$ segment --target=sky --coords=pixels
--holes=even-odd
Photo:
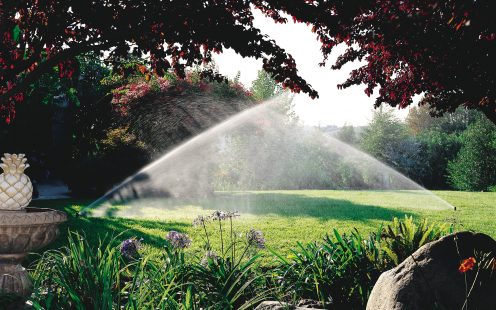
[[[276,24],[257,10],[254,10],[255,21],[254,25],[267,35],[294,57],[301,76],[319,92],[319,98],[314,100],[305,94],[297,94],[294,99],[295,111],[304,124],[313,126],[340,125],[348,124],[359,126],[366,125],[372,117],[373,112],[374,96],[369,97],[364,93],[365,85],[353,86],[343,90],[339,90],[336,85],[345,81],[351,70],[358,67],[360,63],[347,64],[340,70],[331,70],[330,67],[338,55],[345,50],[343,45],[335,48],[325,68],[318,65],[322,60],[319,42],[315,34],[310,31],[310,26],[299,23],[294,23],[290,18],[287,24]],[[262,69],[262,61],[251,58],[243,58],[232,50],[227,50],[214,58],[221,74],[234,78],[239,70],[241,73],[240,80],[246,87],[250,87],[252,82],[256,78],[258,70]],[[399,118],[404,119],[409,110],[394,110]]]

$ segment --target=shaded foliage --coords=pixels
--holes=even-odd
[[[33,169],[27,172],[37,181],[53,175],[64,178],[71,165],[71,159],[93,154],[99,151],[99,140],[105,137],[106,131],[111,124],[111,110],[110,99],[105,96],[109,89],[100,84],[100,79],[108,74],[109,70],[93,55],[89,54],[78,57],[78,71],[71,80],[59,80],[58,75],[58,68],[54,68],[39,79],[32,86],[30,94],[17,111],[17,121],[9,125],[0,124],[1,151],[26,153],[32,163]]]
[[[88,3],[74,0],[60,2],[0,1],[0,31],[1,37],[0,60],[1,69],[0,90],[1,114],[9,123],[15,114],[15,104],[23,101],[26,89],[42,75],[55,66],[59,67],[60,78],[72,78],[78,66],[73,57],[91,51],[99,53],[116,67],[120,66],[120,61],[131,54],[136,57],[148,55],[147,62],[158,76],[163,76],[170,68],[180,79],[186,76],[186,68],[212,62],[212,53],[219,53],[225,48],[232,48],[243,56],[261,58],[265,70],[273,75],[277,81],[297,92],[303,91],[314,97],[318,94],[298,75],[294,59],[272,40],[265,36],[254,26],[250,2],[238,1],[209,2],[205,1],[174,1],[165,3],[153,1],[123,3],[118,1]],[[208,69],[201,74],[220,81],[224,79],[217,73]],[[269,6],[266,2],[258,1],[254,4],[264,9]],[[108,55],[102,52],[110,49]]]
[[[71,78],[77,67],[73,57],[85,52],[111,50],[110,54],[104,56],[115,65],[130,53],[138,57],[150,53],[149,63],[157,75],[162,75],[171,67],[179,77],[185,77],[185,68],[212,61],[212,53],[220,52],[225,48],[232,48],[243,56],[262,58],[265,70],[277,81],[296,92],[304,91],[314,97],[318,94],[298,75],[294,59],[253,25],[253,6],[278,23],[287,23],[287,15],[295,21],[313,24],[312,30],[320,40],[324,64],[336,44],[346,44],[347,48],[334,64],[332,69],[340,69],[346,64],[360,59],[366,63],[351,72],[350,78],[338,86],[343,88],[359,84],[366,85],[365,93],[370,96],[377,87],[376,107],[385,102],[392,106],[405,107],[412,103],[413,95],[425,94],[422,103],[432,108],[433,113],[453,111],[459,106],[482,110],[494,123],[496,121],[495,78],[491,64],[494,57],[495,23],[492,14],[495,10],[495,2],[491,0],[471,1],[394,1],[386,0],[364,1],[306,1],[298,2],[286,0],[256,1],[171,1],[166,3],[150,1],[132,2],[113,1],[87,3],[75,0],[59,2],[5,1],[0,2],[0,34],[2,35],[0,53],[0,112],[9,123],[15,114],[15,106],[24,100],[26,88],[53,66],[59,66],[61,78]],[[223,78],[209,69],[202,74],[217,79]]]

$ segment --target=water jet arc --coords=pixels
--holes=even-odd
[[[181,144],[168,152],[119,184],[87,207],[82,212],[91,211],[95,216],[110,215],[126,216],[130,215],[113,209],[117,205],[128,204],[133,201],[133,208],[144,207],[143,200],[154,198],[199,200],[202,195],[222,191],[238,191],[286,189],[319,189],[323,184],[315,185],[314,179],[327,177],[331,180],[345,177],[336,175],[341,171],[349,172],[352,177],[357,179],[357,188],[346,188],[347,185],[329,185],[334,189],[378,190],[404,192],[409,195],[417,195],[410,201],[419,203],[410,207],[437,210],[455,209],[454,207],[404,175],[373,157],[314,128],[304,127],[291,122],[285,114],[281,112],[281,98],[274,99],[239,113]],[[236,178],[232,180],[221,175],[234,157],[239,167],[235,167]],[[327,166],[314,164],[315,177],[302,168],[298,169],[299,164],[303,162],[311,166],[313,161],[317,163],[324,157]],[[284,188],[276,188],[274,184],[283,179],[290,179]],[[284,161],[295,161],[291,165]],[[309,150],[307,154],[299,150]]]

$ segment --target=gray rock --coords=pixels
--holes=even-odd
[[[471,271],[463,274],[458,271],[461,260],[476,255],[475,253],[490,253],[496,256],[496,241],[484,234],[465,232],[461,232],[447,236],[423,246],[412,255],[395,268],[383,273],[379,278],[372,291],[367,304],[367,310],[401,310],[448,309],[462,309],[466,297],[465,276],[470,290],[476,272]],[[468,303],[470,309],[496,309],[496,299],[494,295],[496,291],[496,275],[490,279],[486,279],[482,287],[474,291],[470,296]]]

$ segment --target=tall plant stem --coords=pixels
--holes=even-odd
[[[241,262],[244,257],[248,251],[248,250],[250,247],[248,244],[245,248],[245,249],[240,257],[238,262],[234,265],[234,269],[235,268],[240,264],[241,264]]]
[[[468,309],[468,302],[467,304],[468,298],[468,293],[469,295],[468,289],[467,278],[466,273],[464,273],[464,277],[466,296],[465,301],[462,307],[462,310],[464,309]],[[460,260],[462,260],[458,245],[458,239],[456,235],[454,238],[454,241],[456,249],[456,250]]]
[[[211,246],[208,233],[206,229],[206,227],[205,223],[202,223],[203,228],[206,236],[207,244],[207,250],[211,250]]]
[[[232,217],[230,217],[230,236],[231,240],[232,254],[232,259],[234,263],[235,256],[235,252],[236,244],[234,240],[233,239],[233,226]]]
[[[465,301],[463,306],[462,309],[464,308],[468,310],[468,300],[473,290],[479,274],[480,268],[480,266],[477,270],[477,272],[474,279],[470,289],[466,295]],[[465,278],[466,280],[466,275]]]
[[[224,256],[224,248],[223,237],[222,226],[220,218],[218,221],[219,221],[220,236],[221,242],[221,248],[222,256]]]

